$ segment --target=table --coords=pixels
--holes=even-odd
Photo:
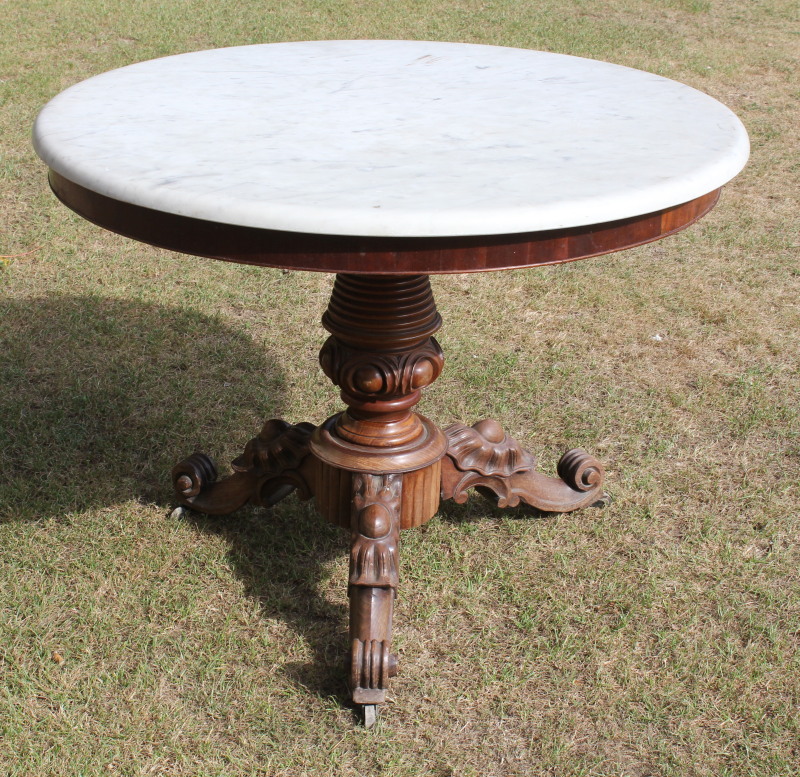
[[[196,52],[140,63],[91,78],[61,93],[41,111],[33,137],[55,195],[82,216],[108,230],[186,254],[265,266],[338,273],[322,324],[330,334],[320,353],[321,369],[340,390],[346,410],[317,425],[270,419],[233,463],[233,474],[220,479],[210,457],[196,452],[173,468],[173,482],[179,504],[206,514],[226,514],[247,503],[271,506],[293,491],[313,500],[324,518],[351,531],[348,675],[353,699],[370,726],[398,665],[391,648],[393,605],[399,581],[399,530],[422,525],[436,513],[441,498],[464,502],[471,487],[494,495],[501,506],[530,505],[542,511],[567,512],[595,503],[603,496],[603,465],[579,448],[563,455],[555,478],[536,472],[536,459],[491,419],[441,429],[413,408],[444,367],[443,353],[433,336],[441,325],[428,279],[431,274],[529,267],[587,258],[657,240],[692,224],[716,204],[721,187],[741,170],[748,157],[747,133],[733,113],[715,100],[687,86],[644,72],[576,57],[500,47],[412,41],[320,41],[251,46]]]

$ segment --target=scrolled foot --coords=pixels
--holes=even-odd
[[[172,471],[173,485],[176,495],[185,500],[190,500],[217,480],[218,474],[213,460],[205,454],[198,452],[188,457],[174,467]]]
[[[398,660],[396,655],[391,652],[391,640],[371,640],[363,641],[355,638],[352,642],[349,663],[350,674],[349,680],[354,702],[362,704],[385,702],[389,679],[398,675]]]
[[[501,426],[489,418],[470,427],[456,423],[444,430],[450,444],[442,465],[442,498],[462,503],[467,499],[467,489],[473,488],[494,493],[499,507],[514,507],[522,502],[542,512],[567,512],[591,505],[603,498],[604,470],[599,461],[581,449],[573,449],[563,455],[558,465],[559,478],[549,477],[535,471],[536,459],[503,431]]]
[[[233,474],[217,482],[217,471],[213,461],[204,453],[195,453],[175,466],[172,471],[173,487],[179,503],[199,512],[215,515],[224,515],[235,511],[247,503],[266,506],[273,505],[296,489],[300,492],[301,498],[310,498],[313,490],[313,480],[308,445],[314,426],[306,423],[291,425],[281,420],[273,419],[266,423],[257,436],[248,442],[242,455],[233,462]]]
[[[558,462],[557,471],[560,478],[572,489],[584,492],[593,491],[602,485],[605,473],[602,464],[595,458],[581,449],[572,449],[564,454]]]

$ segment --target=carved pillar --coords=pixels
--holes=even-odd
[[[393,605],[399,580],[399,520],[402,486],[402,474],[381,475],[358,474],[353,477],[352,523],[349,587],[350,607],[349,633],[350,637],[349,678],[354,703],[363,704],[379,704],[384,702],[389,678],[397,673],[397,661],[391,650]]]
[[[332,484],[317,504],[324,515],[339,525],[350,526],[349,498],[351,482],[342,472],[373,473],[419,473],[406,479],[404,504],[418,513],[412,517],[401,516],[402,527],[416,525],[432,517],[438,506],[438,486],[430,468],[437,468],[447,448],[447,438],[435,424],[413,411],[422,390],[438,377],[443,367],[443,354],[433,335],[441,325],[427,276],[364,276],[340,274],[336,278],[330,302],[321,322],[331,335],[320,351],[320,363],[325,374],[340,388],[347,410],[328,419],[313,434],[309,447],[320,463],[319,481]]]
[[[350,601],[348,673],[354,702],[363,708],[365,726],[374,723],[378,704],[384,703],[389,679],[397,672],[397,659],[391,652],[393,608],[398,585],[400,529],[421,525],[435,514],[441,498],[464,502],[469,488],[493,494],[501,506],[516,506],[522,501],[540,510],[562,512],[593,504],[603,496],[603,465],[579,448],[566,453],[559,462],[557,479],[535,472],[536,459],[489,418],[470,427],[456,423],[444,431],[414,410],[423,389],[434,382],[443,368],[443,354],[433,335],[441,325],[427,276],[366,276],[339,274],[322,324],[331,333],[320,353],[321,368],[340,390],[347,409],[315,427],[307,423],[292,425],[277,419],[270,420],[233,463],[234,474],[218,482],[215,465],[205,454],[195,453],[173,468],[174,491],[181,504],[211,514],[226,514],[247,503],[271,506],[296,489],[302,499],[314,497],[321,515],[352,532],[348,593]]]
[[[347,410],[329,419],[313,432],[310,445],[317,466],[315,495],[318,509],[328,519],[351,530],[350,582],[350,652],[348,664],[353,700],[374,716],[375,706],[384,702],[389,678],[397,672],[397,662],[391,651],[393,606],[398,582],[399,529],[421,524],[435,515],[440,499],[441,461],[447,449],[447,438],[437,426],[414,411],[422,389],[435,381],[443,367],[443,354],[433,335],[441,325],[427,276],[362,276],[339,274],[322,324],[331,334],[319,354],[323,371],[340,388]]]

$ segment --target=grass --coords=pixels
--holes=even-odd
[[[780,0],[646,0],[438,3],[289,0],[279,3],[99,2],[5,0],[0,27],[0,441],[0,772],[14,777],[52,775],[553,775],[799,775],[800,505],[800,328],[797,215],[797,4]],[[395,640],[403,666],[379,726],[370,733],[353,726],[339,661],[346,642],[346,538],[292,498],[268,513],[248,509],[222,520],[172,518],[167,474],[172,463],[200,445],[224,465],[269,415],[318,422],[337,409],[337,397],[315,365],[330,277],[196,261],[136,244],[90,226],[54,201],[28,139],[37,109],[63,87],[101,71],[150,57],[217,46],[296,39],[357,37],[447,39],[541,48],[614,61],[680,79],[719,98],[740,114],[752,137],[752,159],[708,218],[676,237],[634,251],[558,268],[434,279],[448,367],[424,400],[424,412],[441,423],[493,416],[535,451],[548,471],[566,447],[585,446],[608,463],[611,506],[544,518],[494,510],[479,499],[445,507],[425,528],[404,533]]]

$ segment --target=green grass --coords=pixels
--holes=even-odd
[[[798,134],[797,6],[790,1],[649,0],[435,3],[421,0],[252,3],[5,1],[0,18],[0,440],[0,770],[11,777],[54,775],[406,775],[767,776],[800,774],[800,577],[800,386],[797,158]],[[448,505],[424,528],[403,533],[401,588],[395,622],[402,669],[377,729],[354,727],[340,662],[346,643],[347,538],[292,497],[270,512],[246,510],[226,519],[172,518],[168,474],[173,463],[200,446],[225,465],[269,416],[318,422],[338,409],[338,398],[315,363],[331,277],[194,260],[135,244],[89,225],[54,201],[28,139],[34,116],[47,99],[81,78],[142,59],[208,47],[283,40],[360,37],[458,40],[538,48],[600,58],[661,73],[705,90],[738,112],[752,136],[752,160],[708,217],[684,233],[644,248],[564,267],[434,279],[447,369],[423,400],[423,412],[441,423],[493,416],[537,454],[548,472],[566,447],[584,446],[607,462],[611,506],[547,518],[494,509],[479,499]]]

